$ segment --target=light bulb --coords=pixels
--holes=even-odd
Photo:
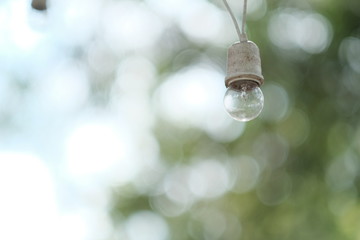
[[[226,0],[223,1],[232,19],[238,34],[240,42],[234,43],[228,50],[227,73],[225,80],[225,86],[228,88],[225,94],[224,101],[225,109],[233,119],[244,122],[249,121],[257,117],[263,109],[264,99],[262,92],[259,86],[264,83],[264,78],[262,75],[259,49],[255,43],[247,40],[247,35],[245,31],[246,19],[246,14],[247,0],[244,0],[242,26],[242,30],[240,31],[239,25]]]
[[[256,82],[248,80],[240,80],[242,81],[237,81],[230,84],[225,94],[224,99],[224,105],[226,110],[233,119],[244,122],[249,121],[257,117],[261,112],[263,108],[264,104],[264,98],[263,94],[261,90]]]
[[[264,104],[264,96],[259,86],[264,82],[261,70],[261,62],[259,50],[255,43],[246,40],[242,42],[238,42],[232,45],[228,50],[227,75],[225,79],[225,84],[227,88],[224,99],[224,105],[226,110],[232,118],[238,121],[249,121],[257,117],[262,111]]]

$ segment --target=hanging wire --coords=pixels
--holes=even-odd
[[[247,0],[244,0],[243,12],[242,21],[242,34],[246,34],[245,27],[246,23],[247,7]]]
[[[247,41],[247,37],[245,29],[246,22],[247,6],[247,0],[244,0],[243,14],[242,19],[242,27],[241,31],[238,23],[227,1],[225,0],[223,0],[224,4],[228,11],[231,17],[234,24],[240,41],[242,42]]]

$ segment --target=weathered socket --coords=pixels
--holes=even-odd
[[[260,56],[259,49],[255,43],[251,41],[241,41],[233,44],[228,50],[227,75],[225,79],[225,84],[227,88],[232,82],[243,80],[247,80],[256,82],[259,86],[264,83],[264,79],[262,75],[261,66],[261,61]]]

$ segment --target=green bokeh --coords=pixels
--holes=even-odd
[[[348,1],[267,1],[268,8],[265,16],[256,20],[248,20],[248,37],[260,47],[265,85],[279,86],[285,90],[288,97],[288,109],[285,116],[280,119],[261,117],[247,124],[244,133],[236,140],[225,143],[214,140],[199,128],[182,128],[160,119],[155,122],[154,132],[159,143],[163,160],[169,169],[193,164],[198,157],[218,159],[228,165],[229,159],[239,159],[245,155],[257,159],[262,169],[254,189],[241,193],[231,190],[217,198],[199,200],[184,212],[176,216],[164,216],[170,228],[170,239],[241,239],[245,240],[320,239],[360,239],[359,181],[360,167],[359,145],[360,91],[351,91],[344,78],[351,71],[353,87],[360,87],[360,65],[355,69],[350,67],[346,59],[341,58],[340,46],[344,39],[351,37],[360,41],[360,2],[356,0]],[[299,48],[283,49],[274,45],[269,39],[268,27],[271,17],[286,9],[321,14],[330,22],[333,36],[327,49],[319,53],[307,53]],[[193,64],[202,53],[213,60],[213,64],[224,71],[226,63],[226,49],[196,43],[181,36],[178,40],[182,48],[173,50],[172,54],[157,66],[160,72],[168,73]],[[120,194],[114,194],[113,216],[121,215],[124,219],[113,218],[120,222],[126,220],[127,216],[142,210],[150,210],[162,215],[161,211],[152,205],[154,198],[158,198],[156,191],[140,193],[129,187],[133,194],[130,200]],[[265,95],[265,101],[271,102],[277,96]],[[216,226],[216,220],[225,221],[225,229],[221,224]],[[209,220],[215,222],[211,230],[207,225]],[[221,2],[210,1],[222,9]],[[158,187],[162,184],[160,179],[153,187]],[[224,220],[220,219],[214,212],[219,212]]]

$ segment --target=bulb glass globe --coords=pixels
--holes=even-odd
[[[224,98],[224,105],[226,110],[233,119],[244,122],[249,121],[257,117],[261,112],[263,108],[264,104],[264,97],[262,92],[257,83],[253,81],[247,80],[241,80],[231,83],[226,92]]]

